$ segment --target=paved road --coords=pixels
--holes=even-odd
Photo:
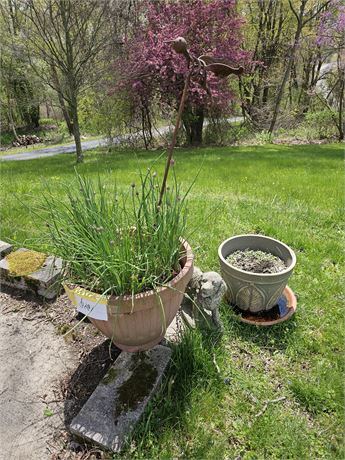
[[[39,158],[55,156],[56,155],[66,153],[74,153],[76,149],[74,143],[69,145],[65,145],[53,147],[49,147],[42,149],[33,150],[26,152],[9,155],[4,156],[0,158],[3,161],[18,161],[35,159]],[[99,139],[95,140],[85,141],[81,142],[82,148],[83,151],[90,150],[100,146],[108,145],[108,141],[105,139]],[[112,142],[114,144],[119,144],[124,140],[128,139],[129,135],[125,135],[114,138]],[[169,129],[168,125],[167,126],[157,129],[157,133],[160,135],[165,134]],[[235,122],[242,121],[242,117],[233,117],[228,119],[229,122]],[[205,125],[208,124],[206,120]]]
[[[64,153],[72,153],[76,151],[75,144],[71,144],[69,145],[65,145],[53,147],[48,147],[43,149],[39,149],[33,150],[26,152],[8,155],[1,157],[1,161],[13,161],[28,160],[40,158],[53,156]],[[83,151],[93,149],[97,147],[102,145],[106,145],[107,141],[103,139],[99,139],[97,140],[85,141],[81,142],[82,147]]]

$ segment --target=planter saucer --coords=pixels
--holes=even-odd
[[[274,325],[287,320],[295,313],[297,306],[297,302],[296,297],[292,290],[287,285],[283,292],[276,305],[269,310],[257,314],[253,314],[252,312],[240,310],[238,307],[232,307],[238,318],[242,322],[253,325],[262,326],[269,326]]]

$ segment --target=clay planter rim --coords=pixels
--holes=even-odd
[[[283,275],[293,270],[296,264],[296,256],[293,250],[287,245],[279,240],[264,235],[254,234],[240,234],[229,238],[223,241],[219,247],[218,251],[218,255],[221,261],[225,264],[232,268],[232,269],[244,274],[249,275],[254,279],[262,279],[262,277],[269,279],[271,278],[275,278],[279,275]],[[254,237],[259,238],[263,240],[268,240],[276,243],[284,247],[290,253],[291,259],[291,263],[283,270],[279,272],[275,273],[268,273],[252,272],[243,270],[235,266],[230,264],[226,259],[230,254],[225,257],[223,255],[223,249],[226,244],[230,241],[246,237]],[[271,253],[269,250],[267,252]]]
[[[111,314],[129,314],[143,310],[147,310],[152,307],[145,302],[141,302],[141,300],[154,295],[158,295],[164,291],[170,289],[174,290],[174,287],[182,277],[186,275],[188,271],[192,268],[194,256],[191,248],[187,240],[181,239],[181,243],[184,249],[183,259],[186,260],[181,271],[170,281],[163,286],[153,289],[141,292],[133,296],[129,295],[115,296],[104,295],[92,292],[80,286],[76,285],[71,286],[67,283],[63,284],[70,290],[74,292],[76,289],[80,288],[85,295],[98,296],[107,302],[107,308],[115,307],[121,307],[115,312],[111,310]],[[134,308],[127,307],[124,303],[130,301],[132,301]]]

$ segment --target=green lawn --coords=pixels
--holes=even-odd
[[[195,252],[197,265],[204,270],[218,270],[217,249],[222,240],[235,234],[257,232],[282,240],[296,250],[297,266],[289,284],[298,296],[297,314],[288,322],[266,329],[240,324],[224,304],[222,314],[227,332],[217,343],[214,336],[197,332],[187,335],[181,345],[174,349],[174,361],[160,393],[152,404],[123,457],[129,458],[250,459],[286,459],[344,458],[343,439],[344,334],[343,245],[344,241],[342,149],[340,145],[271,146],[191,149],[178,149],[175,157],[177,174],[186,189],[201,166],[199,177],[190,195],[190,232],[187,236]],[[2,240],[13,239],[18,246],[35,244],[44,248],[41,236],[45,226],[37,227],[38,217],[21,205],[15,194],[31,208],[42,200],[43,177],[56,193],[62,193],[65,181],[73,176],[74,155],[60,155],[46,159],[1,163],[1,206]],[[116,180],[120,188],[137,180],[137,167],[147,168],[157,156],[157,152],[106,151],[99,149],[85,154],[85,164],[78,166],[78,171],[95,176],[99,174],[106,184]],[[286,399],[268,404],[265,411],[265,401],[281,397]],[[218,374],[215,361],[221,370]],[[158,169],[163,170],[163,160]]]

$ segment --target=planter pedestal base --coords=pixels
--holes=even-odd
[[[145,351],[149,350],[157,345],[163,340],[164,336],[165,335],[163,335],[158,338],[146,343],[141,345],[140,347],[140,351]],[[131,353],[136,352],[138,351],[138,347],[136,346],[131,347],[131,346],[124,345],[120,343],[118,343],[115,339],[114,343],[117,347],[121,349],[122,351]]]
[[[244,311],[235,306],[232,306],[233,310],[236,314],[241,322],[254,325],[261,326],[269,326],[274,325],[287,320],[295,313],[297,306],[297,302],[296,297],[291,289],[287,285],[277,303],[272,309],[257,314],[254,314],[248,311]]]

